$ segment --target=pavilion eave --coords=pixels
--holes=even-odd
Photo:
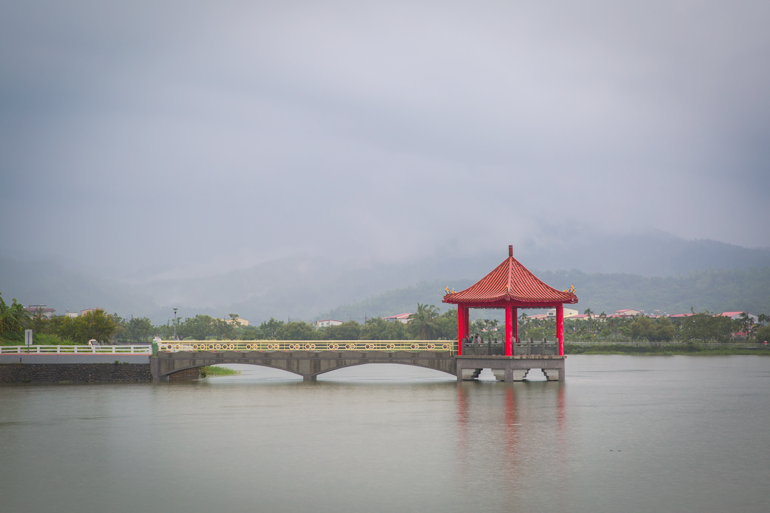
[[[442,300],[443,303],[460,305],[469,308],[495,309],[510,306],[515,308],[538,309],[554,307],[559,304],[574,304],[578,303],[577,298],[573,300],[561,301],[548,301],[538,302],[526,301],[508,300],[486,301],[473,301],[469,302],[465,301]]]

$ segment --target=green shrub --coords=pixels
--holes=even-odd
[[[69,340],[64,340],[57,335],[53,334],[37,333],[33,333],[33,340],[34,344],[39,345],[71,345],[74,343]]]

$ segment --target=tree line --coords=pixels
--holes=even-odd
[[[87,344],[89,340],[95,339],[101,343],[147,343],[157,336],[164,340],[178,339],[205,340],[391,340],[418,339],[455,339],[457,332],[457,311],[451,310],[443,314],[433,305],[417,304],[417,310],[406,324],[396,321],[386,321],[378,317],[369,319],[363,324],[353,321],[318,329],[313,325],[303,321],[286,322],[272,318],[256,326],[241,326],[238,314],[229,314],[229,319],[225,320],[199,314],[193,317],[180,318],[166,324],[154,325],[148,317],[125,319],[100,309],[75,317],[63,315],[47,318],[41,310],[31,314],[14,299],[12,305],[7,305],[0,295],[0,339],[9,344],[24,344],[23,330],[33,329],[34,343],[47,345],[70,344]]]
[[[442,314],[436,306],[418,303],[416,311],[406,323],[374,317],[362,324],[354,320],[319,329],[304,321],[286,322],[272,318],[256,326],[240,326],[238,314],[229,314],[229,319],[224,320],[205,315],[177,319],[172,323],[154,325],[148,317],[125,319],[98,309],[77,317],[61,316],[46,317],[41,311],[30,313],[14,299],[11,305],[7,305],[0,294],[0,338],[7,343],[23,344],[24,329],[33,329],[35,344],[85,344],[93,338],[103,343],[147,343],[157,336],[162,339],[219,340],[400,340],[413,339],[436,340],[455,340],[458,332],[457,314],[454,308]],[[595,314],[589,309],[584,312],[590,316],[587,320],[565,320],[565,341],[599,341],[608,342],[642,340],[657,343],[673,341],[688,342],[731,342],[737,333],[742,333],[745,340],[770,341],[770,316],[761,313],[758,324],[746,314],[735,320],[706,311],[679,318],[660,317],[655,319],[643,316],[621,318]],[[519,318],[519,340],[556,339],[555,319],[530,319],[524,311]],[[483,340],[504,340],[504,330],[497,319],[477,319],[470,324],[470,334],[480,334]]]
[[[587,341],[615,342],[636,340],[656,343],[676,341],[681,342],[710,342],[727,343],[735,340],[738,333],[742,333],[740,339],[761,342],[770,340],[770,316],[763,314],[758,315],[758,322],[744,312],[737,320],[707,311],[696,313],[691,308],[691,315],[677,318],[664,317],[652,318],[644,316],[626,317],[608,317],[603,313],[596,315],[588,309],[589,318],[585,320],[564,320],[565,340],[570,342]],[[554,339],[556,335],[555,319],[528,319],[524,313],[520,319],[519,338],[539,340],[545,338]]]

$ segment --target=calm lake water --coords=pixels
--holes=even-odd
[[[155,385],[24,385],[0,386],[0,510],[4,512],[266,512],[469,512],[478,511],[647,512],[769,512],[770,508],[770,357],[684,357],[573,356],[568,358],[566,384],[541,381],[508,384],[491,381],[457,384],[452,377],[419,368],[379,365],[344,369],[307,383],[279,371],[239,365],[239,376]]]

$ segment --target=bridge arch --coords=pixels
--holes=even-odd
[[[222,364],[246,364],[278,369],[302,376],[304,380],[313,381],[321,374],[344,368],[368,364],[399,364],[432,369],[455,376],[457,365],[454,357],[450,352],[430,351],[348,351],[326,352],[301,351],[295,352],[223,352],[194,352],[160,353],[157,358],[151,358],[151,370],[156,381],[167,381],[172,374],[194,368]]]
[[[310,376],[310,380],[315,380],[319,376],[343,369],[369,365],[397,365],[402,366],[415,367],[432,370],[443,373],[449,374],[455,377],[455,372],[447,370],[435,368],[436,367],[401,361],[389,361],[387,362],[359,362],[351,363],[333,368],[325,369]]]

